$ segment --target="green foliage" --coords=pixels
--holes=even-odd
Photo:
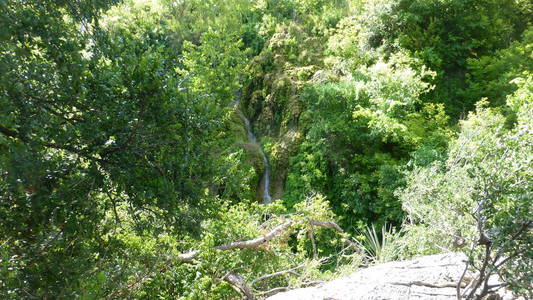
[[[467,60],[469,72],[467,76],[469,84],[469,92],[472,96],[472,99],[479,99],[483,97],[487,97],[492,105],[497,106],[501,106],[505,104],[506,96],[517,90],[517,85],[511,82],[515,77],[527,76],[527,72],[533,70],[533,29],[530,27],[523,32],[521,40],[517,40],[510,44],[508,48],[497,51],[493,54]]]
[[[413,221],[422,223],[426,231],[417,230],[418,225],[413,225],[407,230],[416,230],[424,238],[431,237],[434,244],[444,249],[455,247],[463,247],[472,260],[474,267],[479,268],[484,259],[481,250],[485,244],[482,240],[488,238],[495,260],[488,263],[490,272],[497,272],[518,293],[530,298],[531,273],[528,271],[533,254],[530,250],[533,240],[531,233],[531,174],[533,157],[532,146],[532,122],[531,117],[533,98],[531,77],[516,81],[520,89],[507,99],[510,107],[519,116],[510,129],[505,118],[497,110],[484,107],[487,103],[479,102],[476,114],[472,113],[466,121],[462,122],[461,133],[450,146],[447,159],[442,162],[436,162],[427,167],[415,169],[409,176],[407,187],[401,194],[404,207]],[[469,252],[467,245],[472,245],[473,252]],[[506,263],[500,264],[500,259],[506,259]],[[423,253],[431,250],[421,249]]]
[[[377,232],[375,227],[373,224],[370,226],[366,226],[363,232],[358,234],[363,236],[362,241],[358,242],[359,247],[364,251],[365,258],[369,264],[378,263],[384,263],[397,258],[396,252],[398,248],[394,243],[398,238],[398,234],[394,232],[393,228],[385,223],[381,228],[381,233]]]
[[[517,249],[530,249],[531,237],[508,239],[528,220],[531,176],[531,18],[533,7],[528,1],[396,0],[361,1],[357,0],[186,0],[102,0],[94,1],[0,1],[0,271],[0,299],[45,298],[63,299],[135,298],[224,299],[242,295],[223,278],[229,272],[241,275],[259,297],[276,286],[298,287],[318,278],[334,278],[337,271],[356,267],[369,260],[345,245],[349,235],[311,224],[310,220],[337,221],[346,232],[358,234],[358,240],[375,262],[439,252],[446,248],[476,242],[477,218],[470,214],[482,200],[483,229],[491,238],[493,248],[507,256]],[[214,246],[258,237],[290,219],[296,225],[259,249],[220,251]],[[500,272],[514,290],[523,293],[529,281],[526,264],[532,253],[526,251],[515,257]],[[258,150],[263,149],[270,163],[270,193],[278,201],[266,206],[256,204],[266,164]],[[481,98],[483,103],[462,123],[459,135],[454,139],[455,121],[472,110]],[[265,274],[297,267],[298,277],[290,273],[253,282]],[[198,249],[194,264],[183,264],[178,255]],[[243,116],[258,140],[251,143]],[[471,261],[479,264],[477,247]],[[383,228],[381,234],[367,224]]]
[[[213,106],[207,100],[181,88],[182,78],[174,71],[177,66],[177,55],[168,47],[166,36],[152,28],[149,17],[144,23],[108,21],[101,28],[96,21],[97,10],[82,17],[68,10],[75,7],[29,3],[25,5],[10,4],[2,13],[4,17],[18,20],[2,30],[11,38],[1,41],[0,119],[1,137],[0,169],[3,175],[0,181],[0,232],[7,240],[7,256],[16,258],[17,272],[11,276],[14,283],[11,298],[28,294],[38,297],[71,297],[76,295],[76,284],[104,254],[117,248],[101,238],[113,230],[102,221],[106,212],[125,202],[139,212],[153,206],[158,208],[158,216],[179,229],[194,227],[201,217],[199,209],[206,184],[215,173],[211,165],[214,133],[220,127],[215,116],[222,116],[223,110]],[[142,7],[131,12],[131,19],[147,15]],[[38,17],[26,19],[22,16],[30,13]]]
[[[320,195],[309,199],[308,205],[302,205],[294,213],[288,214],[280,202],[267,206],[257,204],[243,203],[236,205],[218,202],[218,207],[209,220],[202,221],[202,236],[198,239],[185,238],[177,239],[171,235],[163,233],[155,235],[135,231],[136,223],[149,221],[150,213],[141,216],[142,220],[136,220],[124,211],[120,211],[122,220],[113,237],[117,243],[122,243],[127,251],[106,258],[106,263],[98,266],[106,274],[104,279],[102,273],[90,274],[86,279],[88,283],[84,283],[83,290],[92,283],[99,288],[92,291],[92,297],[108,294],[121,298],[150,298],[154,295],[164,298],[195,299],[218,299],[228,297],[235,298],[240,295],[226,282],[220,279],[229,272],[244,275],[248,285],[262,275],[292,268],[302,264],[306,267],[297,269],[303,275],[297,278],[290,274],[259,281],[253,286],[259,294],[277,286],[285,286],[298,287],[308,281],[314,280],[320,275],[319,268],[320,264],[312,259],[308,248],[298,239],[298,246],[290,243],[294,236],[307,240],[308,226],[305,222],[296,226],[258,249],[249,249],[226,251],[215,250],[213,246],[259,237],[285,221],[303,222],[309,218],[320,220],[330,220],[332,215],[325,200]],[[193,264],[181,264],[177,258],[181,249],[185,252],[192,248],[201,252]],[[315,233],[318,240],[326,229],[316,227]],[[120,269],[114,269],[114,265],[121,265]],[[319,250],[325,249],[318,244]]]
[[[507,48],[529,26],[528,22],[532,19],[531,9],[526,3],[509,0],[478,1],[434,0],[415,1],[411,0],[396,0],[394,1],[369,1],[364,10],[368,11],[357,20],[364,25],[355,25],[364,45],[369,48],[378,49],[378,55],[385,55],[405,49],[414,57],[421,59],[424,65],[437,72],[437,77],[432,81],[437,87],[423,99],[436,103],[445,103],[447,112],[455,118],[469,111],[479,99],[469,91],[465,78],[468,74],[467,60],[488,55],[499,49]]]
[[[222,104],[228,104],[233,98],[236,90],[240,88],[239,80],[244,74],[246,53],[241,51],[242,43],[237,37],[209,30],[200,37],[200,46],[195,46],[188,41],[184,43],[183,63],[186,69],[183,73],[184,77],[191,77],[191,82],[192,90],[210,95],[216,95],[213,100],[222,101]],[[224,45],[224,52],[220,51],[219,45]]]
[[[302,99],[308,107],[308,111],[300,117],[308,132],[297,156],[291,159],[291,169],[288,177],[285,200],[290,205],[302,199],[304,194],[314,190],[323,193],[331,200],[336,213],[342,217],[342,225],[349,230],[358,229],[365,223],[390,221],[397,224],[401,222],[402,214],[399,202],[392,192],[402,184],[401,173],[399,167],[416,147],[432,140],[431,136],[439,136],[439,140],[446,140],[446,135],[439,133],[445,122],[445,117],[438,107],[428,106],[418,113],[415,105],[419,102],[419,95],[430,87],[420,79],[426,74],[419,75],[407,66],[401,64],[401,58],[397,57],[397,64],[380,62],[369,67],[360,67],[340,82],[311,84],[302,95]]]

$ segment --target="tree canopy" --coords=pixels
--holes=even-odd
[[[492,291],[482,281],[496,273],[515,294],[530,297],[532,252],[533,88],[533,5],[523,0],[259,0],[132,0],[28,1],[0,0],[0,279],[0,299],[90,299],[207,299],[264,297],[286,289],[311,285],[372,263],[440,252],[444,249],[468,253],[468,267],[478,271],[479,284],[464,296],[478,299]],[[269,205],[260,204],[266,193],[275,201]]]

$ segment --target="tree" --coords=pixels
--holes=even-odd
[[[2,175],[0,182],[0,233],[6,257],[17,258],[9,264],[17,270],[9,273],[7,297],[70,297],[76,294],[77,284],[101,257],[121,248],[103,237],[113,231],[113,222],[107,222],[106,215],[111,212],[120,223],[117,206],[126,205],[139,213],[146,209],[156,209],[160,218],[177,231],[199,222],[202,197],[213,170],[209,160],[213,156],[211,147],[222,111],[211,105],[208,100],[183,89],[183,78],[175,72],[178,54],[172,51],[165,33],[154,30],[155,18],[145,18],[142,23],[117,24],[103,19],[99,13],[113,2],[80,1],[75,4],[62,1],[39,2],[12,2],[2,2],[2,34],[5,38],[0,43],[0,168]]]
[[[450,146],[447,159],[423,168],[416,168],[409,176],[407,188],[400,193],[403,204],[414,224],[428,225],[430,231],[422,234],[433,236],[435,244],[450,249],[454,246],[463,249],[469,257],[468,267],[477,271],[477,278],[471,289],[463,292],[468,299],[481,298],[490,292],[501,287],[489,285],[488,280],[491,275],[498,274],[504,281],[507,287],[527,298],[531,298],[531,264],[533,257],[532,247],[533,243],[531,211],[533,156],[533,126],[531,116],[533,105],[533,92],[532,77],[516,79],[515,83],[520,87],[514,94],[508,97],[508,107],[516,114],[507,119],[497,110],[484,107],[487,102],[479,102],[477,112],[470,114],[469,119],[463,122],[459,136]],[[412,230],[421,225],[413,225]]]
[[[438,74],[435,78],[425,78],[436,87],[422,99],[427,102],[446,104],[446,111],[454,120],[466,115],[479,99],[477,94],[471,94],[468,83],[465,79],[469,75],[468,60],[490,55],[500,49],[505,49],[514,41],[519,40],[522,33],[528,28],[533,12],[530,5],[525,2],[510,0],[470,1],[442,0],[425,0],[421,1],[407,0],[369,1],[365,6],[365,11],[354,23],[360,40],[356,42],[372,52],[378,50],[376,54],[383,57],[398,51],[405,50],[413,57],[420,58],[424,65]]]
[[[298,154],[291,159],[291,167],[287,184],[287,194],[284,199],[290,205],[302,198],[302,194],[315,190],[328,196],[337,214],[344,217],[340,225],[348,230],[363,229],[365,223],[379,222],[381,226],[386,222],[399,224],[403,216],[399,201],[391,191],[402,185],[402,176],[399,166],[407,161],[410,152],[425,143],[446,143],[446,130],[442,130],[446,122],[446,118],[439,106],[427,106],[417,110],[420,101],[419,96],[431,87],[420,79],[429,73],[419,74],[408,66],[404,56],[397,56],[388,62],[381,61],[368,67],[360,65],[338,81],[334,79],[329,82],[310,83],[301,97],[307,108],[300,118],[300,123],[306,135]]]

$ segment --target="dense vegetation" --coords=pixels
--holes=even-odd
[[[286,288],[310,285],[366,264],[446,251],[464,251],[470,257],[469,267],[480,272],[479,284],[469,297],[479,297],[491,290],[482,280],[497,272],[516,294],[531,298],[533,251],[533,6],[528,0],[123,0],[36,1],[4,0],[0,2],[0,255],[0,299],[146,298],[151,299],[220,299],[268,295]],[[268,241],[248,247],[231,243],[269,236]],[[274,203],[263,204],[266,195],[272,196]]]

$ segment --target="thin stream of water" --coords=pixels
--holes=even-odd
[[[245,128],[247,132],[249,142],[255,144],[259,150],[261,156],[264,164],[264,170],[262,178],[263,187],[262,196],[262,204],[268,204],[272,202],[272,198],[269,191],[270,181],[270,165],[267,157],[261,146],[257,141],[255,134],[253,133],[251,125],[249,120],[239,108],[239,104],[241,99],[242,92],[239,90],[236,95],[236,100],[229,104],[236,109],[238,114],[243,121]]]

